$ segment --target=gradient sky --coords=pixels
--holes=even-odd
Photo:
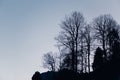
[[[42,55],[47,52],[51,51],[56,52],[58,48],[55,48],[56,40],[55,42],[54,37],[58,35],[60,31],[60,29],[59,25],[62,20],[64,20],[65,15],[69,15],[70,13],[74,11],[78,11],[82,12],[87,21],[92,21],[92,19],[102,14],[111,14],[115,20],[119,23],[120,23],[120,0],[0,0],[0,80],[31,80],[31,78],[35,71],[39,71],[42,72],[46,71],[42,66]]]

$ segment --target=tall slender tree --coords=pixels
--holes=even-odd
[[[85,47],[87,50],[86,49],[87,58],[88,58],[87,60],[88,62],[87,61],[88,65],[87,63],[88,67],[88,72],[90,72],[90,58],[91,46],[93,39],[92,38],[91,31],[91,27],[92,26],[88,25],[86,26],[85,27],[84,34],[83,35],[85,39]]]
[[[80,39],[81,35],[80,35],[82,28],[84,25],[85,24],[83,15],[79,12],[73,12],[71,15],[71,16],[65,18],[65,20],[61,23],[60,27],[61,25],[62,30],[61,34],[55,39],[59,42],[60,45],[64,46],[64,48],[67,48],[68,52],[71,56],[70,61],[71,59],[72,66],[71,64],[71,69],[77,72],[78,57],[78,53],[79,49]]]

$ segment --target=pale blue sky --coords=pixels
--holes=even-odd
[[[87,21],[92,21],[93,18],[98,16],[101,14],[105,14],[110,13],[117,22],[120,23],[120,0],[0,0],[0,80],[31,80],[31,78],[35,71],[39,70],[38,71],[42,72],[46,71],[42,68],[42,55],[47,52],[52,51],[54,52],[58,50],[53,46],[57,43],[54,39],[54,37],[58,35],[60,31],[60,27],[59,26],[60,22],[64,19],[65,15],[69,15],[72,11],[78,11],[82,12]]]

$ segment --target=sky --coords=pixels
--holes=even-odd
[[[42,65],[42,55],[50,51],[57,52],[57,48],[55,47],[56,43],[55,39],[54,38],[58,36],[58,35],[61,30],[59,26],[59,25],[64,18],[65,16],[70,14],[74,11],[78,11],[82,13],[86,20],[86,21],[90,22],[96,17],[102,14],[111,14],[116,21],[120,24],[120,0],[0,0],[0,80],[31,80],[32,75],[36,72],[34,71],[38,71],[41,73],[46,71],[48,69],[44,69]]]

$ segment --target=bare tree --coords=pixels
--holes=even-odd
[[[101,45],[102,43],[102,46],[104,54],[105,59],[107,59],[107,55],[108,57],[107,53],[108,47],[109,47],[107,39],[108,37],[107,36],[109,32],[111,29],[116,27],[117,25],[116,26],[116,21],[114,20],[113,19],[110,15],[102,15],[94,19],[93,24],[95,30],[95,34],[96,38],[100,43]]]
[[[56,65],[55,67],[56,61],[56,59],[52,52],[47,52],[49,53],[44,54],[43,58],[44,62],[43,60],[43,65],[44,67],[50,69],[48,70],[55,71],[56,69]]]
[[[60,24],[62,25],[60,25],[63,31],[61,33],[56,39],[60,45],[61,45],[68,50],[68,52],[71,56],[72,70],[77,71],[77,65],[78,63],[77,60],[78,62],[77,58],[79,49],[78,51],[79,48],[80,40],[81,35],[80,35],[82,28],[84,25],[85,24],[83,15],[81,13],[77,12],[73,12],[70,17],[66,17],[64,21]]]
[[[63,60],[65,55],[64,53],[64,49],[61,49],[60,45],[56,45],[56,47],[57,47],[59,52],[57,54],[57,58],[56,56],[57,60],[56,58],[57,64],[57,70],[61,70],[65,67],[61,64],[63,64]]]
[[[87,61],[88,64],[88,72],[90,72],[90,58],[91,46],[93,40],[91,32],[91,26],[89,25],[88,24],[85,28],[83,36],[84,36],[85,42],[85,48],[87,49],[86,52],[87,56],[88,60],[87,58],[88,62]]]

